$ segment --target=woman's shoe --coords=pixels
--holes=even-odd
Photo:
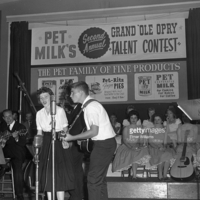
[[[137,177],[132,177],[132,180],[137,180]]]

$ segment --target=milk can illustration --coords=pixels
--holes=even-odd
[[[140,96],[147,96],[152,95],[152,77],[150,76],[139,76],[138,79],[138,92]]]

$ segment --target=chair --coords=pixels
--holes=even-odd
[[[6,172],[0,181],[0,194],[11,194],[13,195],[13,199],[15,199],[15,195],[14,180],[13,169],[11,164],[10,167],[9,171]],[[6,163],[10,163],[10,158],[5,158]],[[9,186],[10,184],[10,188]]]
[[[148,177],[151,177],[149,178],[154,177],[158,177],[158,170],[157,166],[153,166],[151,169],[147,169]],[[168,178],[170,178],[170,172],[171,166],[168,170],[167,175]]]
[[[138,165],[137,170],[137,176],[143,178],[148,178],[148,172],[145,168],[145,165]],[[124,169],[121,173],[121,177],[131,177],[131,172],[132,168],[130,167],[129,169],[125,170]]]
[[[131,166],[129,169],[121,171],[121,177],[130,177],[131,175]]]

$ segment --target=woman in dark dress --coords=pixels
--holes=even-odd
[[[43,134],[43,144],[40,155],[39,170],[39,189],[43,192],[47,191],[48,200],[51,200],[52,182],[52,148],[51,144],[52,140],[52,135],[51,131],[52,127],[51,122],[52,119],[50,111],[50,95],[54,95],[50,88],[42,87],[37,92],[38,98],[39,96],[40,101],[44,108],[38,111],[36,116],[37,130],[37,134],[39,135]],[[68,191],[74,189],[74,178],[72,162],[73,164],[71,149],[66,147],[62,141],[57,138],[61,131],[67,132],[68,121],[64,109],[56,105],[55,126],[56,133],[55,150],[55,190],[57,194],[57,200],[64,200],[65,191]]]

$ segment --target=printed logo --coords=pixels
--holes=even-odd
[[[106,53],[108,49],[110,44],[110,40],[109,36],[106,32],[106,31],[100,28],[92,27],[94,28],[90,28],[84,31],[79,38],[78,44],[80,52],[85,56],[88,58],[96,59],[101,57]]]

